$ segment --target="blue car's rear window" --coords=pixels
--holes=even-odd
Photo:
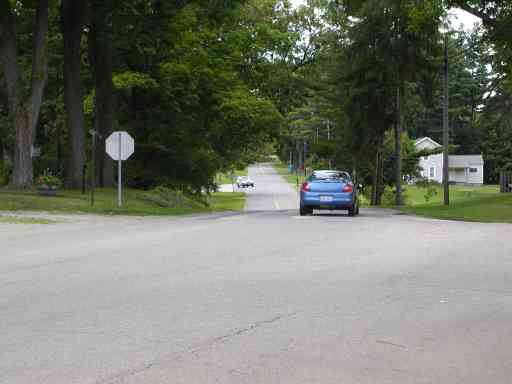
[[[351,179],[350,175],[346,172],[340,171],[314,171],[310,177],[310,181],[317,181],[328,180],[349,182]]]

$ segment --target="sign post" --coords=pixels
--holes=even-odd
[[[134,141],[132,137],[126,132],[122,131],[113,132],[106,140],[106,151],[109,156],[114,160],[118,160],[118,206],[121,207],[122,205],[122,162],[128,159],[134,152]]]

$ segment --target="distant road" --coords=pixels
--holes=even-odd
[[[232,384],[254,383],[313,384],[509,383],[512,376],[511,352],[512,336],[512,226],[431,220],[395,214],[386,210],[362,209],[360,217],[350,218],[345,213],[298,217],[296,192],[267,165],[255,165],[248,170],[257,187],[248,193],[246,212],[173,218],[85,217],[74,224],[30,225],[0,225],[0,384],[109,384],[113,383]]]
[[[249,167],[249,177],[256,182],[256,188],[249,190],[249,195],[246,207],[246,211],[275,211],[298,210],[298,193],[287,183],[284,180],[269,164],[259,164],[254,166]]]

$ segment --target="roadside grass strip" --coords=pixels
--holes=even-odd
[[[53,224],[57,223],[57,221],[41,218],[28,217],[10,216],[0,216],[0,224],[41,224],[39,225]]]
[[[421,216],[442,219],[496,223],[512,223],[512,194],[501,194],[496,191],[494,194],[488,194],[483,191],[476,191],[470,194],[459,193],[455,190],[451,195],[450,206],[445,206],[440,202],[432,202],[424,204],[408,205],[402,208],[402,211],[415,214]]]
[[[240,211],[245,207],[245,193],[228,193],[218,192],[203,196],[198,200],[182,195],[178,198],[164,195],[155,191],[146,191],[127,189],[123,190],[123,207],[117,207],[117,191],[113,189],[96,189],[94,206],[91,205],[90,193],[84,194],[77,190],[61,190],[56,197],[41,196],[34,192],[20,192],[9,190],[0,190],[0,211],[16,212],[21,211],[43,211],[57,213],[85,213],[115,215],[135,215],[139,216],[150,215],[180,215],[229,211]]]

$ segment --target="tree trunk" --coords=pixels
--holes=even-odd
[[[20,188],[27,188],[31,187],[33,179],[33,168],[32,163],[31,150],[33,143],[33,137],[30,118],[31,112],[23,106],[19,106],[15,118],[15,132],[14,167],[10,182],[13,187]]]
[[[32,186],[33,178],[32,155],[33,136],[37,125],[44,89],[46,84],[48,67],[47,62],[48,22],[48,0],[38,0],[37,5],[33,44],[31,83],[29,99],[25,102],[20,103],[17,90],[18,86],[17,51],[15,19],[8,0],[0,0],[0,55],[3,61],[6,80],[9,105],[9,112],[14,122],[15,132],[14,167],[10,182],[13,187],[20,188],[28,188]]]
[[[2,66],[7,95],[8,109],[9,117],[12,122],[14,127],[16,126],[16,115],[18,103],[18,96],[17,87],[18,79],[17,56],[17,48],[16,35],[15,20],[8,0],[0,0],[0,59]],[[11,150],[11,160],[14,160]],[[6,152],[4,149],[4,157]]]
[[[105,140],[110,134],[112,130],[114,115],[114,92],[112,80],[112,17],[110,11],[110,7],[103,1],[90,1],[91,7],[91,27],[89,37],[89,54],[94,76],[95,88],[95,124],[101,136],[100,144],[97,148],[96,159],[98,160],[96,173],[98,185],[102,187],[112,187],[114,183],[113,160],[105,153]]]
[[[372,189],[371,206],[377,206],[381,205],[381,199],[383,191],[383,145],[383,139],[379,138],[377,145],[377,150],[375,160],[375,165],[373,179]]]
[[[37,5],[36,21],[37,29],[34,37],[32,59],[31,87],[30,104],[30,108],[27,108],[29,112],[29,123],[33,136],[38,122],[43,95],[47,80],[48,74],[48,25],[49,11],[48,6],[49,0],[38,0]]]
[[[395,189],[396,187],[395,204],[397,206],[402,206],[402,190],[401,186],[402,182],[402,157],[401,144],[402,122],[401,94],[401,89],[400,85],[397,89],[397,98],[396,102],[397,114],[395,128]]]
[[[379,144],[377,170],[377,186],[376,201],[375,205],[380,206],[382,202],[382,196],[384,191],[383,172],[383,143],[381,138],[381,142]]]
[[[66,113],[66,124],[69,136],[68,151],[68,157],[66,173],[66,186],[72,188],[78,188],[81,186],[83,167],[85,163],[85,127],[83,105],[83,93],[81,81],[81,40],[84,23],[86,7],[86,0],[63,0],[61,7],[64,42],[64,98]]]
[[[377,151],[375,158],[375,165],[373,175],[372,183],[371,204],[373,206],[377,205],[376,202],[377,202],[378,184],[378,177],[379,157],[379,152]]]

